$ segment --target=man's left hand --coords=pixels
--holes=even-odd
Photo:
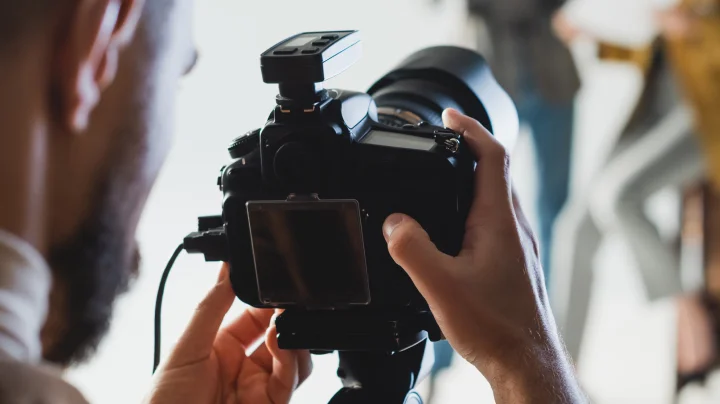
[[[145,402],[152,404],[284,404],[289,402],[293,392],[311,374],[312,366],[310,354],[306,351],[288,351],[280,350],[277,343],[277,333],[274,324],[274,311],[250,308],[228,326],[221,328],[223,320],[235,299],[229,277],[228,266],[224,265],[217,283],[198,307],[188,327],[166,362],[158,369],[153,389]],[[264,337],[265,341],[252,353],[245,352]]]

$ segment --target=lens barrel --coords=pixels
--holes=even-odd
[[[415,115],[423,120],[435,125],[442,126],[441,112],[447,108],[454,108],[476,119],[488,129],[508,149],[514,145],[519,127],[517,111],[511,99],[499,85],[493,76],[490,67],[484,58],[472,50],[450,46],[442,46],[424,49],[408,57],[395,69],[386,75],[373,85],[368,92],[375,100],[381,114],[388,115],[388,111],[397,111],[390,117],[384,116],[384,120],[401,122],[403,113],[410,116]]]

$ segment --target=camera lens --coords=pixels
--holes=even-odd
[[[401,126],[405,124],[416,124],[418,119],[442,127],[441,115],[445,108],[454,108],[478,120],[502,143],[509,146],[513,144],[519,125],[515,107],[508,95],[496,84],[485,59],[473,51],[455,47],[440,46],[422,50],[410,56],[395,69],[374,84],[368,92],[377,102],[379,119],[384,123],[395,126]]]

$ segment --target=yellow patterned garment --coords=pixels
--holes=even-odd
[[[605,42],[598,42],[598,56],[600,60],[617,62],[630,63],[638,67],[641,71],[646,72],[649,68],[652,60],[653,52],[653,46],[651,45],[639,48],[631,48],[626,46]]]
[[[667,41],[668,54],[684,96],[694,110],[697,133],[707,161],[708,175],[716,189],[720,190],[720,0],[683,0],[682,9],[694,16],[694,25],[691,35],[687,38]]]

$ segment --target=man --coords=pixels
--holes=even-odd
[[[0,119],[0,273],[0,403],[85,403],[80,393],[63,381],[57,370],[80,361],[91,353],[106,329],[114,301],[137,273],[138,254],[133,236],[146,199],[170,145],[173,97],[179,78],[192,67],[195,55],[190,36],[192,0],[1,0],[0,5]],[[564,403],[585,402],[558,336],[547,301],[533,236],[519,207],[513,205],[506,152],[477,122],[450,110],[445,115],[445,124],[463,133],[479,160],[477,199],[468,226],[464,252],[457,257],[441,255],[418,224],[407,216],[391,215],[384,229],[393,258],[408,272],[428,300],[445,334],[454,347],[491,381],[498,403],[545,402]],[[286,403],[311,370],[310,353],[278,350],[271,311],[251,309],[222,329],[221,322],[235,298],[229,283],[227,267],[222,269],[216,285],[201,303],[183,336],[158,372],[148,403]],[[250,355],[244,352],[264,336],[265,342]]]

